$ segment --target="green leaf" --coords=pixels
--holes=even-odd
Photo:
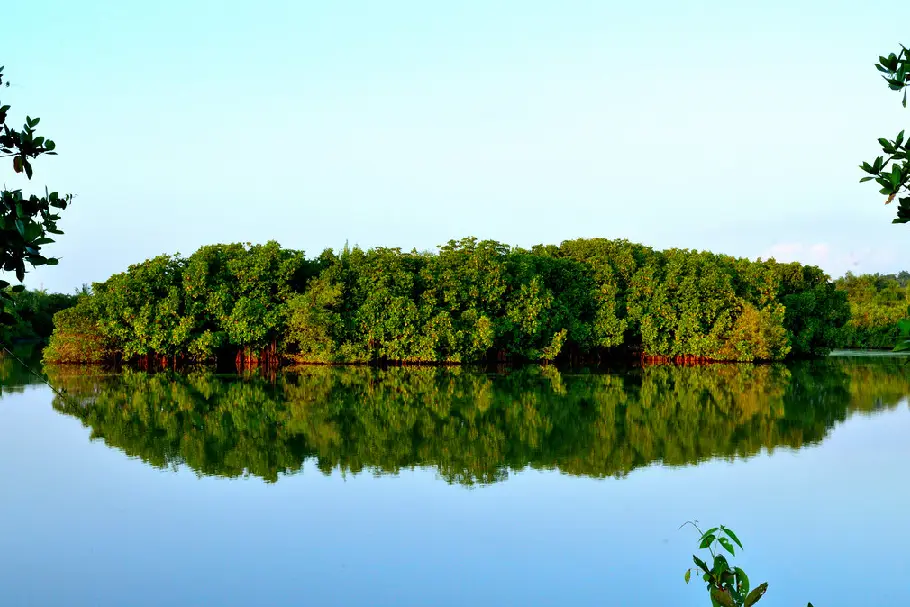
[[[715,539],[715,535],[711,534],[707,534],[702,537],[701,542],[699,546],[700,549],[704,549],[708,548]]]
[[[715,558],[714,562],[714,566],[712,572],[715,576],[719,578],[723,573],[729,569],[729,564],[725,557],[719,554]]]
[[[11,287],[11,291],[15,293],[23,292],[25,290],[25,286],[20,284],[21,285],[15,285]]]
[[[741,568],[737,567],[733,569],[735,570],[737,585],[741,587],[741,593],[748,595],[750,589],[750,585],[749,578]]]
[[[686,571],[684,577],[686,584],[688,584],[690,580],[691,576],[691,569],[690,569]]]
[[[707,565],[704,561],[693,555],[693,559],[695,563],[700,569],[706,573],[710,571]]]
[[[726,551],[735,556],[735,552],[733,546],[727,538],[721,537],[718,538],[718,542]]]
[[[860,183],[866,182],[871,180],[875,178],[871,176],[867,176],[860,179]]]
[[[31,221],[25,224],[25,230],[23,235],[26,241],[30,242],[34,240],[42,235],[42,231],[41,227],[37,224]]]
[[[767,591],[768,585],[767,583],[762,583],[748,594],[744,603],[744,607],[750,607],[759,601],[765,593]]]
[[[711,591],[711,598],[719,605],[726,607],[736,607],[735,603],[731,595],[728,593],[715,587]]]

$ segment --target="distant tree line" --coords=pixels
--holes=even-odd
[[[50,293],[44,290],[16,290],[6,289],[5,308],[8,317],[5,323],[0,323],[0,343],[7,346],[12,346],[23,343],[47,343],[54,329],[54,317],[56,313],[74,306],[77,300],[77,295]]]
[[[592,360],[632,354],[656,357],[740,361],[771,360],[824,354],[835,345],[850,313],[845,296],[818,267],[743,259],[682,249],[659,251],[623,240],[583,239],[525,249],[470,238],[450,242],[434,253],[389,248],[328,250],[314,258],[271,242],[264,245],[207,245],[188,257],[163,255],[135,265],[92,288],[74,307],[58,313],[45,360],[54,362],[157,361],[168,363],[236,359],[241,362],[290,360],[307,363],[458,363],[488,361]]]
[[[910,273],[902,271],[898,274],[870,274],[857,276],[849,273],[835,281],[836,288],[846,293],[852,316],[845,326],[838,340],[837,346],[844,348],[866,348],[877,349],[892,348],[899,340],[900,331],[897,323],[908,314]]]

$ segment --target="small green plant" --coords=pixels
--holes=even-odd
[[[696,555],[692,555],[697,568],[689,568],[685,573],[685,582],[689,583],[693,570],[700,570],[713,607],[750,607],[758,602],[768,589],[767,581],[751,589],[749,578],[742,569],[731,565],[721,550],[726,551],[731,557],[735,555],[734,543],[741,551],[744,547],[734,531],[722,525],[703,531],[698,527],[697,521],[689,521],[682,526],[690,525],[699,532],[699,549],[709,551],[712,562],[712,567]],[[810,602],[807,607],[813,607]]]
[[[750,607],[759,601],[767,590],[768,586],[766,582],[751,589],[749,578],[741,568],[732,566],[722,552],[721,548],[731,556],[735,556],[734,544],[742,549],[742,543],[732,530],[722,525],[703,531],[699,528],[696,521],[689,521],[682,526],[690,525],[699,532],[699,549],[709,551],[712,561],[711,567],[697,555],[693,555],[693,559],[702,576],[714,607]],[[694,567],[685,571],[685,580],[688,584]]]

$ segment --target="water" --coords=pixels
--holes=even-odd
[[[910,605],[910,471],[910,368],[894,357],[853,357],[772,366],[655,367],[597,372],[531,367],[499,374],[463,369],[312,368],[271,377],[125,373],[117,376],[79,368],[47,369],[58,396],[9,359],[0,359],[0,605],[706,605],[702,586],[682,581],[694,548],[693,531],[677,529],[687,519],[733,526],[747,548],[738,561],[755,582],[771,582],[762,605]]]

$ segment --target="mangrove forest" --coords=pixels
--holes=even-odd
[[[327,250],[315,258],[272,242],[262,245],[236,244],[204,246],[188,257],[167,254],[137,264],[85,290],[73,307],[58,312],[44,360],[57,363],[141,362],[160,365],[230,361],[246,364],[287,361],[302,363],[448,363],[546,361],[593,361],[633,356],[664,360],[767,361],[821,355],[835,347],[851,315],[847,296],[819,267],[746,259],[689,250],[658,250],[623,240],[581,239],[526,249],[468,238],[448,243],[435,252],[405,252],[397,248]]]

